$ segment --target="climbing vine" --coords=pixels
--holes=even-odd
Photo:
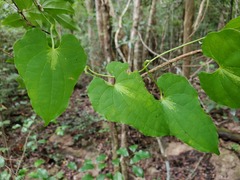
[[[8,16],[3,22],[3,24],[17,27],[25,27],[27,30],[24,36],[14,44],[14,62],[19,74],[24,82],[34,110],[47,124],[63,113],[67,107],[73,88],[82,72],[84,71],[94,76],[94,78],[88,87],[88,95],[93,106],[96,111],[110,121],[127,124],[137,129],[145,135],[158,137],[162,136],[171,135],[175,136],[189,145],[200,151],[219,154],[218,147],[218,137],[216,129],[209,115],[205,113],[200,104],[198,98],[198,94],[185,77],[170,73],[164,74],[158,78],[156,82],[160,92],[160,99],[156,100],[147,90],[142,79],[141,74],[147,70],[149,66],[158,56],[150,60],[146,60],[142,70],[132,72],[128,72],[128,64],[119,62],[113,62],[107,65],[107,70],[110,75],[101,75],[91,70],[86,64],[86,56],[80,43],[74,35],[61,35],[55,27],[60,26],[73,30],[77,28],[69,16],[74,13],[68,1],[53,0],[51,1],[13,0],[14,5],[17,7],[17,12]],[[213,59],[220,66],[215,72],[210,74],[202,71],[199,75],[201,86],[210,98],[218,103],[234,108],[240,108],[240,25],[240,17],[229,22],[221,31],[210,33],[207,36],[162,53],[162,55],[192,43],[202,41],[202,50],[204,55]],[[104,80],[103,77],[114,78],[114,83]]]

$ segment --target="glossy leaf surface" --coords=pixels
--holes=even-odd
[[[159,78],[157,83],[161,91],[164,95],[161,100],[156,100],[146,89],[141,77],[138,72],[127,73],[128,65],[117,62],[113,62],[108,65],[107,69],[111,74],[115,76],[115,83],[111,84],[97,77],[92,81],[88,88],[89,97],[95,110],[104,116],[107,120],[117,122],[124,123],[133,126],[145,135],[154,136],[174,135],[186,143],[201,151],[218,153],[218,139],[216,129],[209,116],[206,115],[199,103],[197,93],[184,77],[179,76],[172,74],[164,74]]]
[[[240,89],[240,31],[232,29],[226,29],[219,32],[211,33],[204,39],[202,48],[205,55],[215,60],[219,67],[215,72],[211,73],[207,73],[203,72],[199,75],[201,86],[210,98],[216,102],[233,108],[240,108],[240,93],[239,95]]]
[[[16,42],[14,46],[15,64],[17,69],[25,84],[33,107],[37,114],[43,118],[46,124],[58,117],[66,108],[71,94],[80,74],[81,74],[85,66],[86,60],[85,54],[78,40],[72,35],[66,35],[62,37],[59,47],[55,48],[49,47],[46,35],[41,31],[37,29],[32,29],[27,32],[22,39]]]

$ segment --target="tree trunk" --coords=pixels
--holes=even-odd
[[[191,37],[190,36],[192,33],[193,32],[192,29],[194,17],[194,0],[185,0],[185,6],[184,25],[183,42],[184,43],[190,42],[191,41]],[[186,57],[183,63],[183,75],[188,78],[190,77],[191,69],[189,66],[190,66],[191,62],[191,57]],[[192,46],[190,45],[183,47],[183,54],[184,54],[191,51],[192,50]]]
[[[96,20],[98,32],[98,40],[99,38],[100,47],[102,55],[104,55],[104,50],[103,52],[104,46],[104,39],[103,24],[103,18],[102,7],[101,9],[102,4],[100,0],[95,0],[96,12]],[[90,0],[86,0],[88,1]]]
[[[138,37],[137,32],[138,34],[138,29],[140,18],[140,8],[141,0],[134,0],[133,13],[133,23],[131,31],[130,39],[131,45],[129,47],[128,62],[130,65],[131,70],[136,70],[138,67],[138,61],[141,60],[137,58],[139,58],[142,56],[140,55],[139,54],[140,46],[139,44],[141,43]],[[138,39],[138,41],[135,40]]]
[[[156,1],[158,0],[152,0],[151,8],[150,9],[150,13],[148,19],[146,34],[144,41],[147,46],[150,47],[150,36],[151,28],[154,23],[154,19],[156,11]],[[145,60],[147,56],[148,52],[147,48],[144,48],[143,50],[143,54],[142,59]]]
[[[113,60],[113,53],[111,39],[111,34],[110,13],[109,15],[110,11],[109,1],[107,0],[95,0],[96,8],[96,16],[98,29],[98,33],[100,44],[104,57],[108,64],[109,63]],[[119,147],[118,136],[116,125],[115,123],[108,122],[110,130],[110,133],[112,141],[112,159],[116,159],[117,157],[117,151]],[[114,171],[116,172],[119,170],[118,167],[115,167]],[[110,81],[111,81],[111,79],[107,80]]]
[[[95,34],[93,30],[93,22],[94,24],[93,20],[94,6],[94,1],[90,0],[85,0],[85,3],[88,15],[88,24],[87,22],[88,30],[88,43],[91,48],[89,48],[89,51],[88,58],[90,62],[91,66],[91,67],[93,70],[96,65],[97,67],[97,65],[96,61],[97,63],[96,57],[94,52],[96,49],[96,41],[95,43],[96,38]]]

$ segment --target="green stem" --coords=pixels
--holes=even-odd
[[[85,69],[85,73],[93,76],[97,76],[110,78],[114,78],[114,76],[102,74],[95,72],[92,70],[91,70],[89,66],[86,66]]]
[[[143,69],[140,70],[139,73],[144,71],[151,63],[160,57],[166,54],[178,49],[183,47],[194,43],[204,39],[206,37],[202,37],[202,38],[197,39],[181,45],[171,49],[162,53],[150,60],[146,60]]]

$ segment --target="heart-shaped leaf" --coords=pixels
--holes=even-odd
[[[223,28],[225,29],[230,28],[238,30],[240,30],[240,16],[236,17],[238,18],[233,19],[227,23],[225,27]]]
[[[58,48],[53,48],[49,47],[47,38],[45,33],[37,29],[32,29],[27,32],[22,39],[16,42],[14,46],[15,64],[17,69],[25,84],[33,107],[37,114],[43,118],[47,125],[52,120],[58,117],[66,108],[71,94],[80,74],[83,72],[86,61],[86,56],[83,49],[80,45],[79,41],[72,35],[66,35],[62,37],[60,44]]]
[[[146,135],[155,136],[161,136],[169,134],[168,126],[165,121],[159,121],[159,116],[163,116],[163,112],[158,112],[162,110],[158,108],[158,103],[154,99],[152,95],[148,93],[143,82],[141,77],[138,72],[128,73],[126,71],[128,68],[128,64],[124,64],[117,62],[113,62],[107,65],[107,69],[110,73],[114,75],[116,79],[116,81],[114,85],[107,82],[102,79],[97,77],[93,79],[88,88],[88,94],[93,106],[96,111],[105,116],[106,119],[110,121],[118,122],[130,125],[134,127]]]
[[[205,55],[209,57],[214,59],[219,66],[219,68],[214,72],[209,74],[209,73],[202,72],[199,76],[202,87],[209,97],[218,103],[234,108],[240,108],[240,94],[239,96],[240,88],[240,31],[233,29],[226,29],[219,32],[211,33],[204,39],[202,48]]]
[[[107,67],[108,71],[115,76],[115,83],[111,84],[98,77],[94,78],[88,88],[88,94],[93,106],[96,111],[105,116],[106,120],[123,123],[133,126],[145,135],[154,136],[174,135],[186,143],[201,151],[218,153],[218,139],[216,129],[209,116],[205,114],[199,103],[197,93],[184,77],[172,74],[163,74],[158,80],[158,85],[161,91],[164,95],[161,100],[156,100],[146,89],[141,77],[138,72],[127,73],[128,65],[117,62],[112,62]]]

